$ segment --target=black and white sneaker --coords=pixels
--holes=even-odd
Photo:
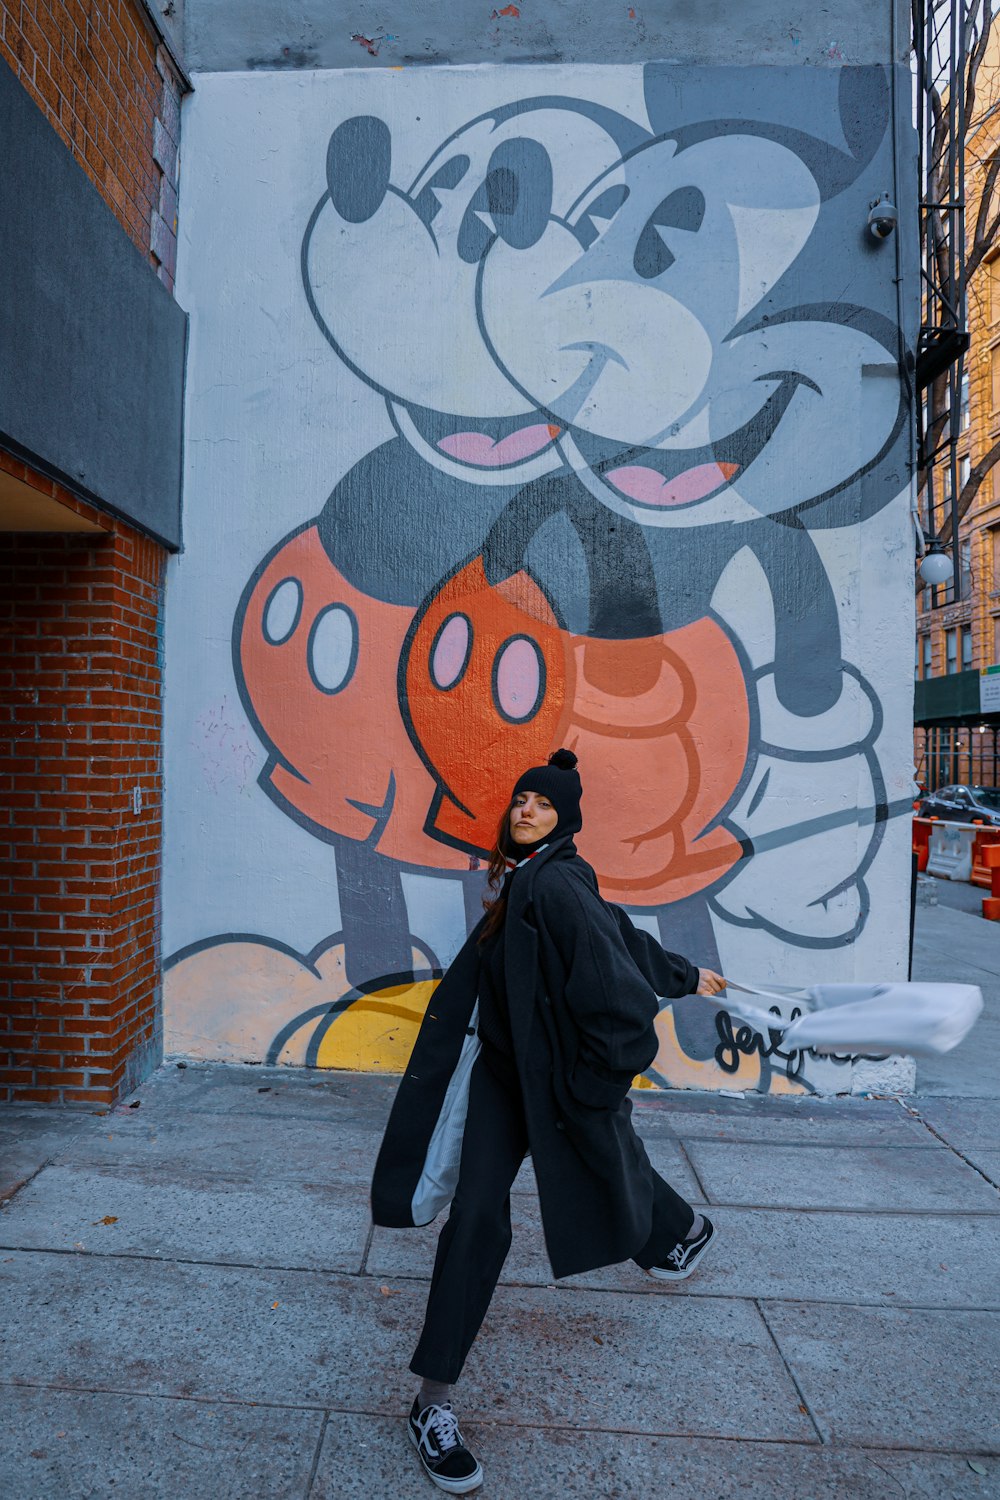
[[[465,1494],[479,1487],[483,1481],[483,1470],[474,1455],[465,1447],[456,1416],[450,1403],[432,1404],[421,1411],[415,1399],[408,1421],[408,1433],[427,1475],[436,1486],[450,1494]]]
[[[665,1281],[677,1281],[685,1279],[691,1275],[716,1237],[715,1227],[709,1219],[703,1216],[703,1227],[699,1234],[692,1239],[679,1242],[669,1254],[663,1266],[653,1266],[648,1268],[648,1274],[657,1279]]]

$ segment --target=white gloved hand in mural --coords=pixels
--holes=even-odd
[[[754,771],[728,820],[751,843],[753,858],[744,861],[731,881],[713,899],[714,910],[727,921],[763,928],[800,946],[835,947],[851,941],[865,921],[868,898],[863,877],[877,849],[884,824],[885,792],[873,744],[880,726],[880,709],[871,688],[854,668],[844,666],[840,700],[825,713],[810,717],[792,715],[777,699],[773,667],[764,668],[757,680],[760,744]]]

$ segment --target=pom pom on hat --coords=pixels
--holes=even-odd
[[[557,767],[562,770],[574,770],[578,764],[576,755],[567,749],[561,748],[554,751],[548,758],[548,764]]]

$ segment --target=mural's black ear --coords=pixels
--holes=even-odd
[[[334,130],[328,146],[326,163],[327,181],[333,207],[342,218],[351,223],[361,223],[371,218],[381,205],[389,185],[391,162],[391,135],[383,120],[370,116],[356,116],[345,121]]]
[[[864,165],[870,161],[889,124],[890,116],[890,94],[889,81],[883,67],[843,67],[839,70],[838,103],[842,131],[855,160]]]
[[[543,234],[551,213],[553,182],[552,166],[548,153],[538,142],[525,138],[516,138],[503,143],[492,153],[485,181],[488,207],[499,236],[514,248],[525,249],[535,244]]]

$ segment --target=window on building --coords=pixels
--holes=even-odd
[[[970,419],[969,374],[965,373],[962,377],[960,388],[960,427],[963,431],[969,428]],[[994,372],[994,391],[997,394],[997,376]],[[994,409],[998,409],[998,402],[994,400]],[[994,363],[994,371],[998,368]]]
[[[958,632],[955,628],[945,631],[946,674],[953,674],[957,671],[958,653]]]
[[[991,587],[994,592],[1000,590],[1000,527],[994,527],[990,533],[991,559]]]
[[[961,626],[960,635],[961,659],[961,671],[971,670],[973,663],[972,640],[972,629],[970,625]]]
[[[972,543],[971,538],[966,538],[960,542],[961,595],[964,600],[969,597],[972,587]]]
[[[1000,257],[988,263],[987,272],[989,283],[989,304],[988,311],[989,321],[993,324],[1000,323]]]
[[[935,609],[945,607],[955,602],[953,575],[946,584],[933,586],[931,591],[932,595],[931,607]]]
[[[993,665],[1000,665],[1000,617],[993,617]]]
[[[960,493],[965,486],[970,476],[971,468],[971,457],[967,454],[960,457],[959,462],[959,483]]]
[[[930,678],[933,674],[933,663],[932,642],[931,635],[929,633],[922,635],[922,675],[924,679]],[[1000,626],[1000,619],[996,622]]]

